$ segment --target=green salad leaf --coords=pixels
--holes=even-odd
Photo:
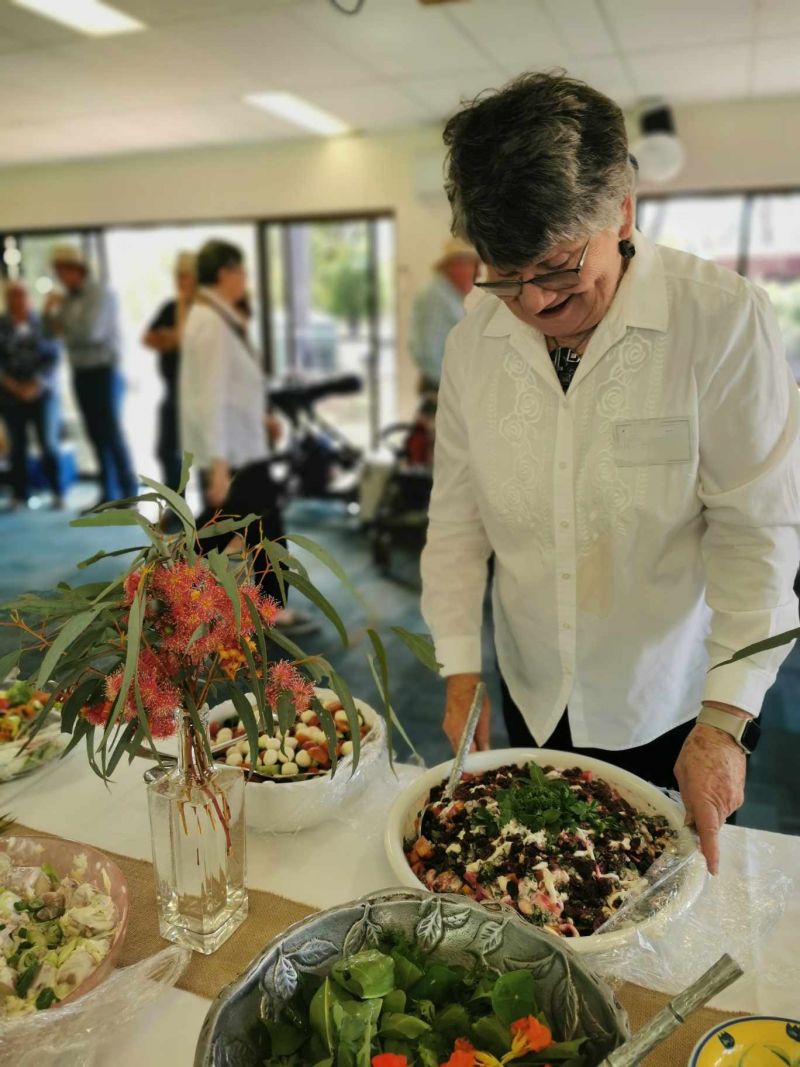
[[[333,966],[331,974],[334,981],[350,992],[364,999],[379,998],[392,991],[395,986],[394,960],[389,956],[374,949],[368,949],[340,961]]]

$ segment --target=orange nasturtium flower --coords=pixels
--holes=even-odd
[[[440,1067],[476,1067],[476,1051],[469,1041],[464,1038],[459,1038],[455,1040],[454,1050],[447,1062]]]
[[[549,1028],[534,1017],[529,1015],[514,1022],[511,1026],[511,1031],[513,1035],[512,1050],[517,1056],[531,1052],[538,1052],[544,1050],[554,1044],[552,1034]]]
[[[381,1053],[372,1057],[371,1061],[372,1067],[408,1067],[408,1062],[406,1056],[392,1053]]]

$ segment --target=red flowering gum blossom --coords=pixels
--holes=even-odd
[[[181,702],[181,696],[177,687],[171,682],[162,662],[151,649],[143,649],[139,655],[136,671],[141,698],[151,732],[154,737],[166,737],[175,731],[174,714]],[[119,666],[106,680],[106,696],[112,704],[120,692],[124,667]],[[133,685],[127,696],[123,713],[126,720],[130,720],[137,716],[137,707]]]
[[[288,693],[298,714],[309,709],[314,692],[314,686],[292,663],[286,660],[279,660],[270,665],[265,690],[266,699],[274,709],[277,705],[281,693]]]

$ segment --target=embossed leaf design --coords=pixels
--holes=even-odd
[[[581,1024],[583,1035],[596,1039],[605,1038],[609,1036],[608,1028],[603,1025],[592,1010],[587,999],[582,1003],[581,1012]]]
[[[553,1014],[551,1008],[551,1018],[560,1017],[562,1031],[561,1040],[569,1040],[575,1036],[578,1029],[580,1013],[580,1007],[578,995],[572,977],[568,960],[564,958],[563,963],[564,973],[553,986],[551,1001],[552,1006],[558,1005],[558,1013]]]
[[[556,965],[559,958],[555,953],[533,960],[528,960],[525,965],[530,970],[537,981],[541,981],[547,978],[551,973]]]
[[[423,914],[416,927],[416,937],[423,950],[431,953],[440,943],[444,935],[444,926],[441,911],[441,902],[436,898]]]
[[[365,941],[370,947],[377,948],[381,943],[383,936],[383,932],[381,926],[365,918],[364,926],[365,932]]]
[[[503,938],[504,922],[497,922],[493,920],[488,920],[482,924],[477,936],[475,944],[475,950],[479,955],[484,956],[493,952],[501,946]]]
[[[306,942],[298,949],[292,952],[292,961],[301,968],[314,968],[319,967],[334,956],[338,955],[338,948],[330,941],[319,938],[313,938]]]
[[[289,1000],[296,990],[298,982],[298,973],[292,961],[280,951],[272,972],[272,986],[275,994],[282,1000]]]
[[[342,955],[346,957],[353,955],[361,951],[366,941],[367,931],[365,920],[362,918],[352,925],[345,937],[342,948]]]
[[[450,906],[445,912],[443,918],[444,924],[447,929],[460,929],[466,924],[469,918],[471,910],[469,907]]]

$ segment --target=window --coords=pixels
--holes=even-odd
[[[638,207],[638,225],[641,230],[655,241],[714,260],[749,277],[767,290],[775,308],[787,353],[787,357],[796,379],[800,382],[800,193],[752,193],[687,196],[641,197]]]

